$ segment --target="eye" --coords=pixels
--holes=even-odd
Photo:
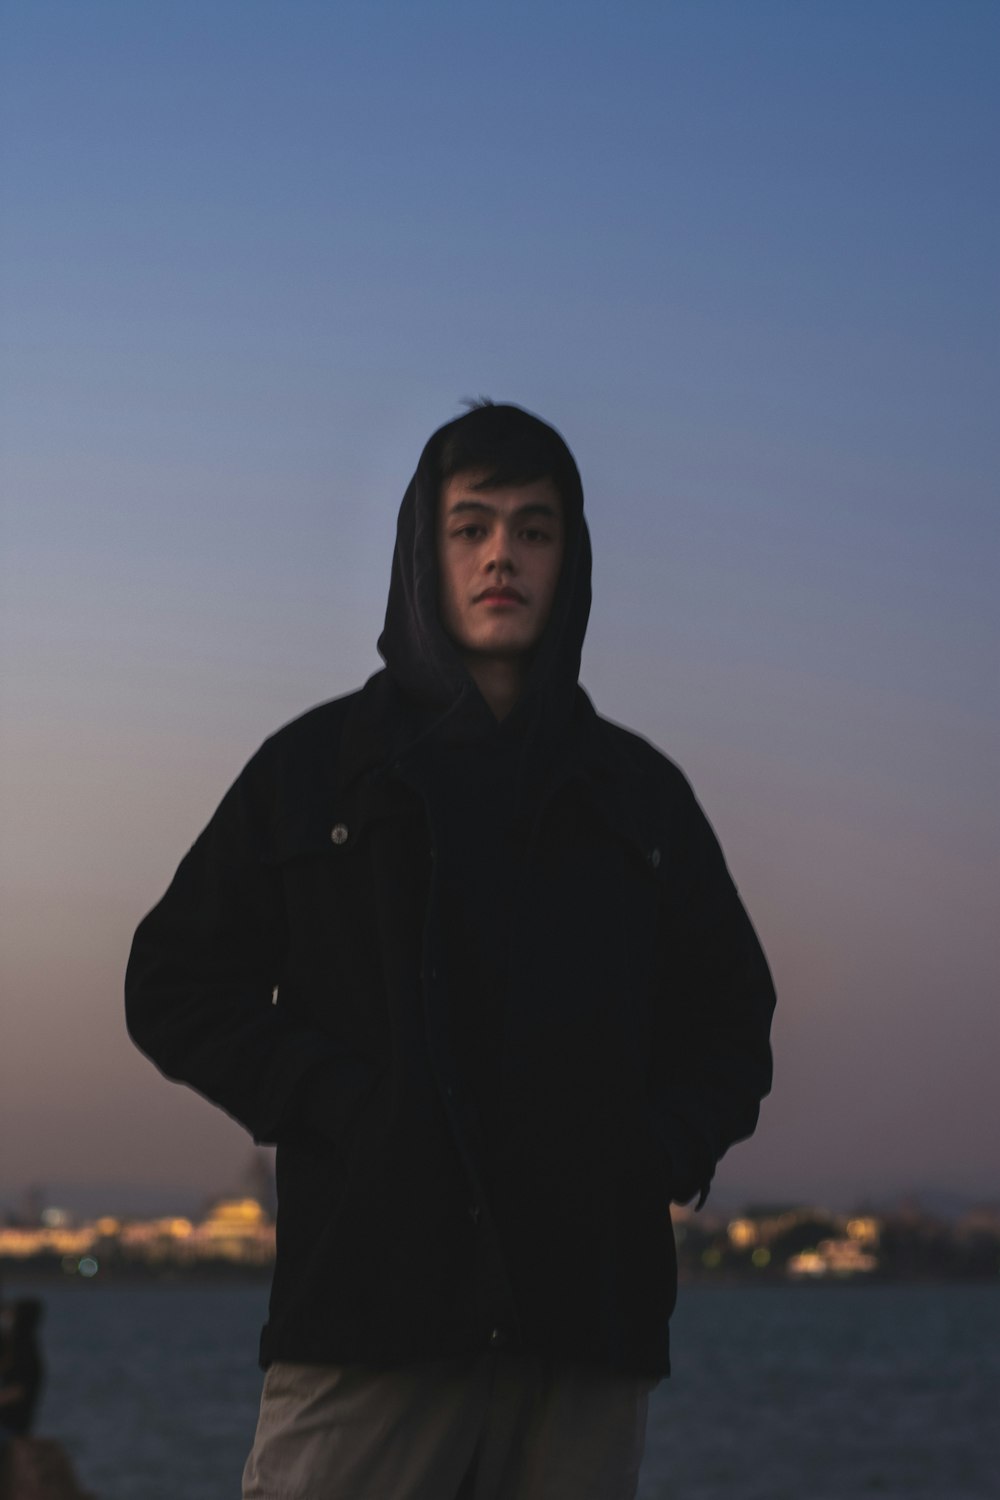
[[[524,529],[521,533],[525,540],[532,543],[539,542],[547,542],[551,540],[550,533],[539,528],[530,527]]]
[[[477,540],[484,533],[485,529],[482,525],[475,523],[469,523],[456,529],[452,534],[454,537],[472,541]]]

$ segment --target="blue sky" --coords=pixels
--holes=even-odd
[[[123,1037],[119,991],[129,935],[241,764],[274,726],[374,671],[397,505],[424,438],[470,394],[517,400],[560,426],[581,463],[595,548],[595,605],[582,676],[601,710],[647,734],[685,767],[718,830],[774,965],[779,989],[776,1088],[758,1136],[725,1167],[732,1192],[847,1194],[925,1184],[995,1192],[996,921],[997,803],[997,70],[1000,17],[992,3],[881,0],[482,5],[8,0],[0,20],[4,484],[3,712],[7,1011],[0,1194],[25,1183],[154,1182],[182,1192],[230,1184],[248,1149],[229,1122],[158,1079]]]

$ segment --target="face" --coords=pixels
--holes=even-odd
[[[464,653],[501,658],[518,658],[535,647],[549,618],[564,554],[564,529],[561,499],[551,480],[543,479],[522,485],[480,490],[473,486],[485,475],[468,471],[454,476],[443,483],[438,516],[437,541],[441,617],[446,629]]]

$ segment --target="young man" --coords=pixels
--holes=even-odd
[[[766,964],[710,829],[681,773],[646,741],[598,717],[576,680],[590,603],[590,549],[576,464],[555,430],[517,407],[483,404],[433,434],[401,505],[379,672],[358,692],[319,707],[275,734],[250,762],[136,934],[126,985],[131,1035],[167,1075],[192,1085],[277,1149],[279,1249],[260,1358],[267,1371],[257,1436],[244,1476],[245,1500],[452,1500],[460,1495],[482,1500],[615,1500],[635,1494],[649,1388],[668,1372],[668,1324],[677,1285],[669,1202],[703,1198],[722,1152],[752,1131],[771,1077],[768,1032],[774,997]]]

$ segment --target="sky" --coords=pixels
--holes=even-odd
[[[237,1125],[187,1090],[165,1082],[125,1036],[121,985],[132,932],[250,753],[280,724],[375,672],[397,507],[424,440],[472,395],[519,402],[561,429],[581,465],[595,553],[595,598],[581,678],[601,712],[649,737],[684,768],[715,827],[776,975],[775,1084],[754,1139],[733,1149],[716,1179],[723,1197],[851,1202],[915,1191],[998,1197],[998,571],[998,9],[992,0],[623,0],[613,3],[338,0],[6,0],[0,12],[2,563],[3,1032],[0,1047],[0,1207],[36,1184],[51,1201],[179,1206],[239,1187],[254,1151]]]

